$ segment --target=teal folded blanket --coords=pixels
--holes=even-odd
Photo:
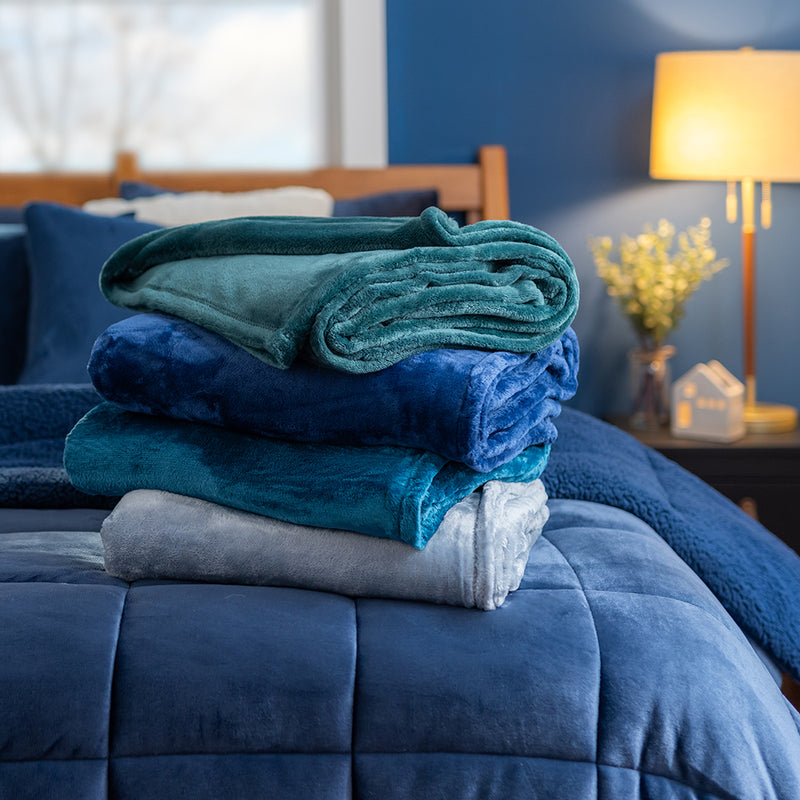
[[[84,417],[68,435],[64,453],[64,465],[74,486],[90,494],[119,496],[136,489],[158,489],[191,496],[293,523],[354,531],[399,540],[422,550],[451,507],[489,480],[524,482],[538,479],[547,463],[550,445],[529,447],[509,462],[488,473],[480,473],[426,450],[385,446],[344,446],[287,442],[201,424],[126,411],[110,403],[101,403]]]
[[[468,348],[534,354],[559,339],[576,314],[580,294],[573,264],[555,239],[531,226],[509,221],[485,221],[462,227],[433,206],[415,218],[242,218],[152,231],[124,245],[103,265],[100,287],[111,303],[134,310],[168,312],[220,334],[275,367],[287,368],[300,356],[319,365],[354,373],[376,372],[414,354],[437,348]]]

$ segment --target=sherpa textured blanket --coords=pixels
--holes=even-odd
[[[431,207],[415,218],[241,218],[153,231],[121,246],[102,268],[100,286],[111,303],[139,311],[161,311],[181,317],[222,335],[274,366],[285,369],[299,356],[323,366],[356,373],[374,372],[413,354],[432,349],[453,347],[534,353],[557,341],[574,318],[578,304],[578,284],[572,263],[557,241],[537,229],[518,222],[485,221],[461,227],[438,208]]]
[[[573,396],[577,387],[578,343],[571,327],[555,342],[535,354],[444,349],[417,354],[377,373],[354,375],[298,362],[286,371],[272,367],[222,337],[179,318],[157,314],[138,314],[109,327],[96,341],[89,363],[89,374],[102,397],[129,410],[197,421],[291,440],[343,444],[389,444],[430,450],[485,473],[508,461],[530,445],[551,443],[557,434],[553,419],[560,413],[561,402]]]
[[[195,498],[159,491],[139,490],[126,494],[101,527],[105,565],[108,573],[125,580],[166,579],[311,588],[357,596],[409,599],[494,610],[520,585],[530,551],[549,516],[546,494],[540,479],[529,483],[488,482],[481,491],[474,492],[449,509],[425,550],[415,550],[402,543],[329,528],[302,526],[236,510]]]
[[[32,386],[14,385],[0,387],[0,507],[29,507],[48,508],[96,505],[92,499],[72,486],[63,468],[64,438],[77,421],[101,399],[89,384],[50,384]]]
[[[652,526],[709,587],[740,626],[787,671],[800,680],[800,556],[735,505],[692,474],[616,428],[575,410],[565,409],[558,421],[559,431],[543,481],[549,496],[600,502],[629,511]]]
[[[438,527],[448,509],[490,479],[522,482],[537,479],[546,465],[550,445],[532,446],[491,473],[480,473],[428,451],[388,446],[351,446],[288,442],[196,423],[128,412],[110,403],[101,403],[84,417],[67,437],[64,455],[65,468],[75,486],[89,493],[119,496],[136,489],[160,489],[203,499],[294,523],[335,528],[400,540],[421,550]]]

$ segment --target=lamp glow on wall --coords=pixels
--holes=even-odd
[[[737,221],[737,183],[741,183],[745,405],[745,420],[749,432],[774,432],[792,430],[797,424],[797,411],[789,406],[756,402],[755,311],[755,182],[761,182],[761,226],[771,227],[771,182],[800,182],[800,51],[761,51],[745,48],[735,51],[678,52],[660,54],[656,60],[651,138],[650,175],[655,178],[728,182],[727,209],[728,222]]]

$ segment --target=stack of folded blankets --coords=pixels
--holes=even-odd
[[[166,578],[305,587],[354,595],[417,599],[487,609],[496,608],[519,585],[529,553],[549,514],[541,476],[557,433],[553,420],[577,388],[578,344],[570,325],[578,305],[578,285],[571,261],[553,238],[522,223],[488,221],[460,227],[441,210],[431,207],[415,218],[242,218],[152,231],[122,246],[104,266],[99,283],[110,302],[142,313],[109,327],[96,341],[88,369],[103,400],[68,435],[63,459],[72,483],[85,492],[123,497],[101,529],[107,571],[123,579]]]

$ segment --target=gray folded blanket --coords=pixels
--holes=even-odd
[[[159,490],[136,490],[126,494],[104,522],[101,530],[107,570],[111,575],[130,581],[141,579],[169,579],[297,587],[336,592],[346,595],[418,600],[490,610],[500,607],[508,594],[519,586],[530,551],[548,518],[547,497],[541,480],[524,483],[491,481],[450,508],[425,550],[418,550],[404,543],[340,530],[299,525],[225,507],[211,502]]]

